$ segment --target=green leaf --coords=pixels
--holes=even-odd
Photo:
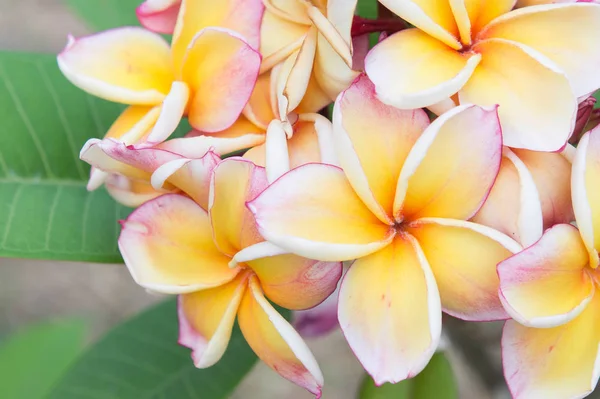
[[[40,399],[44,397],[81,351],[86,333],[85,324],[80,320],[63,320],[57,321],[45,322],[29,326],[4,339],[0,345],[0,374],[2,378],[2,384],[0,384],[0,397],[10,399]]]
[[[595,105],[595,108],[600,108],[600,90],[599,90],[594,93],[594,97],[595,97],[597,101]]]
[[[139,25],[135,12],[136,7],[142,3],[142,0],[65,0],[67,5],[88,23],[92,27],[97,30],[103,30],[123,26],[135,26]]]
[[[358,0],[357,9],[357,14],[364,18],[370,18],[374,19],[377,18],[378,12],[378,0]]]
[[[450,363],[443,353],[439,352],[434,355],[425,369],[414,378],[394,384],[386,383],[377,388],[370,376],[366,376],[361,386],[359,398],[362,399],[458,399],[458,389],[454,377]]]
[[[18,257],[105,262],[122,262],[117,247],[119,228],[117,220],[126,217],[131,210],[117,204],[103,189],[90,193],[85,188],[90,168],[78,156],[81,147],[89,137],[102,137],[124,106],[107,102],[88,95],[68,82],[59,72],[54,55],[10,53],[0,53],[0,257]]]
[[[255,363],[256,357],[245,341],[238,327],[235,327],[227,350],[224,356],[216,365],[202,370],[195,368],[190,357],[190,350],[177,345],[178,327],[175,300],[169,300],[147,311],[117,327],[110,332],[76,362],[49,397],[49,399],[133,399],[159,398],[194,399],[200,398],[213,399],[226,398]]]

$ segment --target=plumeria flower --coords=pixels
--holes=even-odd
[[[437,347],[441,330],[441,310],[466,320],[496,320],[507,318],[497,295],[498,282],[496,264],[522,248],[518,243],[494,229],[465,221],[476,213],[489,192],[499,169],[502,152],[501,132],[495,108],[485,109],[474,105],[457,107],[431,123],[423,110],[400,110],[377,101],[373,85],[365,76],[361,76],[336,99],[333,118],[335,147],[342,168],[324,164],[308,164],[292,170],[278,179],[247,206],[255,216],[260,233],[273,244],[296,254],[324,261],[356,260],[345,275],[340,288],[338,319],[348,342],[360,361],[377,383],[396,382],[414,376],[424,368]]]
[[[569,223],[574,220],[570,191],[571,165],[569,158],[574,148],[569,145],[569,151],[565,153],[540,152],[518,149],[511,150],[505,146],[499,174],[489,195],[484,204],[471,221],[492,227],[506,234],[524,246],[533,245],[542,235],[544,230],[558,223]]]
[[[225,129],[233,124],[248,101],[257,77],[261,59],[260,54],[254,49],[258,47],[260,21],[264,10],[260,0],[253,0],[241,2],[231,1],[211,2],[204,0],[189,0],[183,2],[171,46],[159,35],[138,27],[123,27],[76,39],[70,37],[66,48],[58,55],[58,63],[61,70],[68,79],[83,90],[107,100],[137,106],[152,106],[153,129],[143,140],[149,145],[162,142],[175,130],[182,116],[187,115],[191,125],[198,130],[213,132]]]
[[[428,0],[381,0],[382,4],[416,28],[401,31],[389,37],[371,50],[365,61],[366,72],[375,84],[378,97],[384,102],[405,109],[433,106],[435,112],[443,111],[457,104],[499,105],[498,110],[506,146],[541,151],[558,151],[565,145],[574,127],[578,98],[587,96],[600,87],[600,47],[597,42],[600,32],[600,5],[590,3],[550,4],[527,7],[511,11],[515,0],[440,1]]]
[[[510,390],[515,398],[582,398],[592,391],[596,385],[599,377],[600,316],[600,275],[598,271],[598,251],[600,247],[600,193],[598,183],[600,179],[600,127],[584,135],[579,144],[572,169],[572,197],[577,227],[570,224],[558,224],[546,231],[541,239],[530,247],[499,264],[498,271],[500,278],[500,295],[507,311],[514,319],[506,323],[503,334],[502,347],[504,371]]]
[[[357,0],[263,0],[266,8],[261,28],[261,41],[260,50],[263,57],[261,72],[265,72],[278,65],[275,76],[279,116],[283,121],[291,111],[304,112],[316,112],[327,105],[356,78],[358,72],[352,71],[352,47],[351,28]]]
[[[317,262],[293,255],[265,241],[257,231],[252,215],[245,206],[246,201],[251,200],[267,186],[266,170],[242,159],[232,157],[217,164],[210,162],[214,155],[208,154],[203,169],[198,168],[194,183],[210,194],[204,202],[198,203],[187,197],[176,194],[164,195],[146,203],[136,210],[122,223],[123,227],[119,240],[119,247],[127,266],[136,282],[149,290],[179,295],[180,344],[191,348],[194,365],[200,368],[210,367],[221,358],[227,346],[236,317],[245,338],[259,358],[284,377],[320,397],[323,378],[320,370],[311,352],[294,329],[273,307],[268,300],[287,309],[306,309],[319,304],[333,292],[341,275],[342,265],[338,262]],[[164,174],[159,169],[154,174]]]
[[[171,34],[174,32],[182,0],[145,0],[136,10],[136,14],[141,25],[147,29],[156,33]]]

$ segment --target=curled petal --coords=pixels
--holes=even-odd
[[[528,326],[542,328],[554,327],[568,322],[579,315],[592,298],[595,288],[591,277],[586,270],[588,259],[587,252],[576,228],[568,224],[559,224],[548,230],[537,243],[518,254],[498,264],[498,272],[500,279],[500,296],[508,313],[518,322]]]
[[[199,159],[177,159],[164,164],[155,170],[151,178],[152,186],[158,189],[162,188],[167,181],[187,194],[204,209],[208,209],[209,192],[211,175],[213,170],[221,159],[214,153],[209,151],[206,155]]]
[[[253,276],[241,303],[238,315],[239,324],[243,334],[250,346],[261,360],[274,370],[285,378],[306,389],[320,398],[323,381],[323,377],[318,365],[311,352],[300,336],[293,328],[268,302],[263,295],[257,278]]]
[[[395,383],[418,374],[427,364],[437,347],[441,332],[441,313],[440,300],[435,279],[419,246],[413,238],[407,235],[396,237],[390,245],[368,256],[356,260],[345,275],[340,288],[338,315],[341,328],[351,348],[365,369],[373,378],[378,385],[387,382]]]
[[[496,108],[483,108],[472,104],[454,108],[438,118],[427,128],[417,141],[406,159],[398,180],[393,207],[395,217],[397,221],[412,220],[423,217],[440,217],[466,220],[474,215],[483,203],[492,187],[500,166],[502,155],[502,142],[501,131]]]
[[[585,245],[589,253],[591,267],[597,267],[599,262],[598,250],[600,249],[600,188],[597,183],[600,178],[600,127],[596,127],[591,131],[585,134],[580,141],[578,146],[573,165],[571,181],[573,204],[577,225],[579,229]]]
[[[572,398],[583,398],[593,391],[597,384],[600,373],[600,353],[599,349],[600,337],[600,295],[594,295],[593,299],[579,316],[569,323],[553,328],[537,328],[525,327],[510,319],[505,325],[502,338],[502,356],[505,377],[512,395],[516,399],[539,398],[551,399]]]
[[[158,35],[138,27],[124,27],[106,31],[77,39],[70,37],[67,46],[57,57],[59,67],[63,73],[72,83],[89,93],[107,100],[128,104],[147,105],[155,105],[161,102],[168,92],[174,77],[171,64],[169,45]]]
[[[192,349],[192,358],[196,367],[205,368],[214,365],[223,355],[229,342],[237,312],[246,288],[249,277],[249,273],[240,273],[231,281],[221,286],[181,295],[178,304],[179,330],[179,344]]]
[[[162,102],[160,115],[157,120],[152,130],[145,140],[151,145],[164,141],[173,133],[179,124],[187,106],[190,95],[190,91],[188,87],[185,83],[176,81],[172,85],[171,89],[169,93]]]
[[[468,82],[459,93],[460,102],[477,104],[483,106],[492,106],[499,104],[498,110],[505,146],[540,151],[556,151],[562,148],[568,140],[574,126],[577,108],[577,101],[567,78],[560,68],[547,58],[531,49],[518,43],[500,39],[489,39],[475,43],[474,50],[482,55],[482,61]]]
[[[138,207],[144,203],[157,197],[164,194],[164,191],[155,190],[148,182],[130,179],[124,176],[116,174],[107,174],[105,185],[106,189],[113,199],[114,199],[119,203],[128,207],[134,208]],[[106,173],[101,171],[97,172]]]
[[[451,96],[460,90],[467,83],[481,60],[480,54],[466,53],[462,54],[447,46],[423,32],[416,29],[406,29],[394,34],[378,44],[370,51],[365,60],[365,71],[375,85],[378,96],[385,103],[404,109],[410,109],[424,107],[435,104]]]
[[[148,181],[150,177],[150,173],[140,169],[135,165],[122,161],[123,158],[118,159],[113,156],[112,148],[122,148],[127,149],[126,145],[120,142],[109,139],[102,140],[96,139],[89,139],[84,145],[80,153],[80,159],[88,163],[98,170],[110,173],[115,173],[133,179]],[[109,148],[108,152],[105,148]]]
[[[444,311],[453,316],[467,320],[488,321],[508,318],[498,296],[499,281],[495,265],[523,249],[520,245],[508,237],[490,228],[472,223],[448,219],[427,218],[418,220],[410,224],[407,231],[417,239],[429,263],[437,282]]]
[[[254,270],[261,282],[265,296],[278,305],[288,309],[297,310],[307,309],[315,306],[324,301],[334,291],[341,276],[342,270],[342,262],[319,262],[300,257],[296,255],[286,254],[269,257],[265,257],[247,262],[250,268]]]
[[[224,28],[237,32],[246,39],[252,48],[258,49],[260,26],[264,11],[263,0],[224,0],[216,2],[212,0],[182,0],[181,8],[173,34],[172,45],[173,60],[175,67],[175,71],[180,71],[184,62],[185,54],[198,32],[209,27]]]
[[[160,114],[160,107],[138,106],[134,105],[128,107],[122,112],[109,129],[104,138],[112,138],[120,141],[127,145],[134,144],[148,134],[158,119]]]
[[[294,253],[313,259],[328,261],[350,260],[376,251],[389,244],[396,233],[391,226],[383,224],[368,209],[355,193],[342,170],[334,166],[322,164],[308,164],[292,170],[273,183],[254,200],[248,203],[248,207],[253,213],[262,236],[273,243]]]
[[[584,96],[600,88],[600,77],[598,73],[600,66],[600,49],[597,43],[597,39],[600,35],[600,8],[599,4],[584,3],[580,2],[576,4],[560,4],[548,5],[531,8],[524,8],[508,13],[493,21],[481,34],[481,38],[498,38],[517,42],[538,51],[549,59],[565,73],[577,97]]]
[[[271,73],[264,73],[259,76],[251,96],[243,111],[243,115],[256,126],[262,129],[266,129],[269,124],[275,117],[274,108],[271,99]]]
[[[458,41],[459,33],[449,1],[440,2],[428,0],[381,0],[380,2],[394,13],[411,24],[454,49],[460,49],[462,44]]]
[[[170,34],[174,31],[181,3],[181,0],[145,0],[136,10],[136,14],[141,25],[147,29],[157,33]]]
[[[488,197],[479,211],[472,219],[473,222],[494,228],[518,241],[525,246],[533,245],[541,236],[544,230],[542,205],[536,183],[531,173],[521,159],[509,149],[505,148],[499,173]],[[569,191],[567,186],[567,195]]]
[[[274,13],[267,10],[264,15],[261,27],[260,51],[263,56],[263,65],[261,65],[261,73],[265,73],[278,64],[284,61],[295,51],[299,49],[310,26],[293,22],[279,16]]]
[[[322,44],[327,42],[339,59],[340,57],[348,67],[352,67],[351,30],[351,25],[357,0],[345,1],[334,0],[328,4],[328,8],[334,8],[331,13],[326,13],[329,17],[333,18],[337,17],[337,20],[342,22],[344,26],[336,27],[335,23],[329,19],[315,6],[308,7],[308,15],[314,25],[318,30],[320,35],[324,40]],[[344,35],[341,34],[340,30],[344,30]]]
[[[187,293],[218,286],[232,280],[239,273],[239,268],[228,268],[229,258],[218,251],[213,241],[209,217],[205,211],[189,198],[175,194],[166,194],[146,203],[134,211],[122,224],[122,230],[119,240],[119,248],[126,264],[134,280],[143,287],[159,292],[170,293]]]
[[[261,56],[244,38],[234,31],[221,28],[207,28],[202,30],[195,35],[186,52],[183,66],[181,72],[183,81],[187,83],[192,93],[189,104],[188,117],[190,124],[195,128],[204,132],[216,132],[229,128],[236,120],[249,100],[258,76]]]
[[[404,162],[414,144],[429,124],[429,119],[423,110],[400,110],[382,103],[377,99],[374,86],[365,75],[361,75],[351,86],[338,97],[333,110],[334,138],[340,163],[355,191],[369,208],[382,222],[392,224],[393,205],[397,182]]]
[[[209,212],[214,233],[215,242],[223,253],[233,256],[244,248],[264,240],[257,230],[253,216],[245,206],[246,202],[252,200],[268,186],[265,168],[256,166],[252,162],[239,158],[228,158],[220,163],[214,168],[211,183],[209,199]]]
[[[516,0],[450,0],[449,2],[456,20],[462,43],[470,46],[472,38],[477,37],[482,28],[497,17],[511,11],[515,4]]]

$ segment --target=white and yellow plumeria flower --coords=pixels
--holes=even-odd
[[[265,72],[279,64],[275,71],[278,116],[285,121],[289,112],[294,110],[300,113],[315,112],[326,106],[355,79],[358,73],[352,70],[352,46],[351,29],[357,0],[263,0],[266,8],[261,28],[261,53],[264,57],[260,72]]]
[[[596,385],[600,374],[600,277],[598,255],[600,246],[600,127],[584,135],[579,144],[572,169],[572,197],[577,227],[570,224],[559,224],[546,231],[540,240],[530,247],[499,264],[498,271],[500,278],[500,295],[507,311],[514,319],[506,323],[502,340],[503,361],[505,376],[514,398],[582,398],[592,391]]]
[[[469,320],[494,320],[507,318],[497,295],[498,282],[496,264],[522,248],[518,243],[494,229],[465,221],[476,213],[488,194],[497,175],[502,155],[502,138],[496,110],[472,106],[460,106],[431,123],[423,110],[399,110],[377,101],[373,84],[363,75],[336,99],[334,111],[334,142],[341,168],[332,165],[308,164],[292,170],[278,179],[248,205],[254,214],[262,236],[274,244],[296,254],[324,261],[355,260],[341,284],[338,315],[342,330],[358,358],[377,383],[396,382],[415,375],[423,369],[436,349],[441,333],[441,311]]]
[[[518,149],[504,148],[503,158],[499,173],[490,194],[481,208],[471,221],[495,228],[513,238],[525,247],[531,245],[537,241],[546,229],[558,223],[570,223],[575,219],[571,202],[570,187],[571,165],[569,158],[574,148],[569,145],[568,151],[563,153],[541,152]]]
[[[236,317],[245,338],[259,358],[281,375],[320,397],[323,378],[320,370],[311,352],[294,329],[272,306],[266,298],[287,309],[306,309],[319,304],[333,292],[341,275],[342,265],[338,262],[319,262],[293,255],[265,241],[258,232],[252,215],[244,205],[267,187],[266,171],[249,161],[238,158],[231,158],[214,165],[207,161],[194,178],[195,185],[204,187],[201,191],[210,193],[200,204],[179,194],[168,194],[146,203],[133,212],[122,224],[123,228],[119,239],[119,247],[126,264],[137,283],[150,290],[179,295],[180,343],[192,349],[192,357],[196,366],[202,368],[213,365],[221,358],[227,346]],[[154,173],[162,175],[162,170]]]
[[[76,39],[70,38],[66,48],[58,55],[58,64],[64,75],[73,83],[87,92],[108,100],[136,106],[151,106],[149,114],[144,117],[152,120],[153,129],[142,140],[151,144],[163,141],[174,131],[183,115],[187,115],[191,125],[199,130],[210,132],[220,131],[232,125],[248,101],[258,74],[261,58],[257,51],[260,23],[264,9],[260,0],[211,2],[204,0],[185,0],[182,4],[171,46],[158,34],[136,27],[123,27]]]
[[[378,96],[383,102],[405,109],[431,106],[443,110],[455,105],[471,103],[483,106],[499,105],[498,109],[506,147],[556,152],[564,146],[574,127],[578,99],[588,95],[600,87],[600,47],[597,42],[600,32],[600,5],[591,3],[551,4],[526,7],[511,11],[516,0],[379,0],[382,4],[416,27],[401,31],[391,36],[372,49],[365,61],[366,72],[375,84]]]

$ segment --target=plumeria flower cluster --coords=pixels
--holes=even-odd
[[[506,379],[514,398],[581,398],[595,388],[600,372],[600,278],[598,272],[600,239],[600,129],[592,95],[600,86],[600,6],[596,1],[488,0],[379,0],[396,18],[394,23],[355,17],[356,0],[147,0],[136,9],[142,27],[124,27],[70,40],[57,61],[67,80],[95,96],[128,105],[103,138],[89,139],[80,156],[92,166],[88,190],[104,186],[117,201],[137,209],[123,222],[118,246],[134,280],[149,291],[179,295],[179,343],[190,348],[195,366],[210,367],[223,356],[236,321],[255,354],[278,373],[320,397],[324,380],[318,364],[297,330],[273,306],[295,310],[298,330],[312,336],[339,325],[355,355],[377,384],[401,381],[422,372],[439,345],[443,313],[469,321],[506,320],[501,346]],[[364,32],[385,31],[367,55]],[[183,137],[171,137],[184,118],[193,129]],[[331,105],[331,121],[319,112]],[[160,34],[172,34],[170,45]]]

